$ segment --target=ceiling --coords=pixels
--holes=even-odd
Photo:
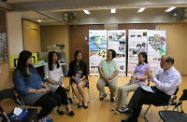
[[[176,21],[177,20],[173,20],[173,14],[164,12],[168,7],[175,6],[183,11],[183,19],[177,21],[183,22],[187,22],[187,15],[185,14],[185,10],[187,7],[187,0],[8,0],[4,3],[3,0],[0,0],[0,7],[5,9],[9,12],[15,13],[19,13],[22,18],[30,20],[38,23],[38,19],[43,20],[38,24],[43,25],[57,25],[62,24],[60,25],[75,24],[105,24],[128,23],[164,23]],[[87,15],[82,11],[84,9],[90,10],[91,14]],[[116,13],[111,15],[110,10],[111,8],[116,8]],[[138,13],[137,10],[142,7],[146,8],[142,13]],[[74,21],[68,21],[67,14],[72,16]]]

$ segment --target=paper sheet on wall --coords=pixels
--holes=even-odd
[[[118,65],[119,69],[119,74],[117,75],[124,76],[126,75],[126,30],[111,30],[107,32],[108,38],[108,49],[114,49],[116,52],[116,58],[114,59]]]
[[[150,86],[141,86],[142,89],[148,92],[154,93],[154,92],[151,88]]]

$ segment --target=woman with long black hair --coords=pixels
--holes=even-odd
[[[18,93],[23,100],[26,105],[41,106],[42,108],[39,113],[37,117],[38,121],[43,122],[47,120],[45,119],[51,120],[50,116],[46,118],[50,113],[56,106],[61,104],[61,97],[57,94],[53,92],[50,91],[48,86],[46,84],[42,83],[42,80],[36,69],[33,67],[32,62],[32,54],[30,51],[24,50],[19,54],[18,63],[16,68],[14,72],[13,78],[13,82],[14,86],[18,92]]]
[[[87,84],[88,82],[87,70],[87,66],[85,62],[84,62],[82,58],[83,56],[82,57],[82,52],[78,50],[77,50],[74,55],[74,61],[71,62],[69,66],[69,71],[68,76],[71,77],[70,83],[72,87],[74,93],[78,99],[79,101],[78,108],[84,107],[85,110],[86,108],[87,110],[88,106],[85,96],[83,89]]]
[[[50,51],[52,52],[49,52],[48,57],[48,65],[47,63],[44,67],[44,72],[46,80],[47,79],[50,90],[56,93],[61,96],[62,100],[62,104],[65,104],[66,105],[66,109],[69,115],[72,116],[74,115],[74,113],[71,109],[70,103],[69,103],[65,88],[64,87],[64,83],[62,82],[63,76],[62,69],[58,61],[58,53],[54,51]],[[60,105],[58,105],[57,112],[59,115],[63,115],[63,111],[61,110],[60,109]]]

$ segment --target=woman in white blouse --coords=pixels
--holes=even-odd
[[[62,97],[62,104],[65,104],[66,106],[66,110],[67,110],[69,115],[72,116],[74,115],[74,113],[71,109],[70,104],[67,97],[66,91],[64,87],[64,83],[62,82],[63,76],[62,69],[59,63],[58,62],[58,56],[57,52],[53,51],[51,51],[50,53],[49,51],[48,58],[48,65],[47,63],[44,67],[45,78],[47,79],[50,90],[58,94]],[[59,115],[63,115],[63,111],[61,109],[60,111],[60,106],[59,107],[58,105],[57,112]]]

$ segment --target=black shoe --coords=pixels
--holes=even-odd
[[[79,108],[81,108],[83,105],[79,103],[77,106]]]
[[[104,95],[100,97],[100,101],[103,101],[105,97],[106,99],[107,95],[106,93],[105,95]]]
[[[57,112],[59,115],[63,115],[65,113],[61,110],[58,110],[57,108]]]
[[[83,104],[84,109],[87,109],[88,108],[88,104],[87,106],[84,105],[84,101]]]
[[[82,105],[77,105],[78,108],[82,108]]]
[[[110,99],[111,102],[114,102],[115,100],[112,96]]]
[[[118,112],[123,113],[130,115],[134,112],[133,111],[131,108],[125,107],[127,108],[122,109],[124,108],[118,109],[117,110]]]
[[[84,106],[84,109],[87,109],[88,107],[89,106]]]
[[[72,111],[70,111],[69,114],[69,116],[74,116],[74,112]]]

